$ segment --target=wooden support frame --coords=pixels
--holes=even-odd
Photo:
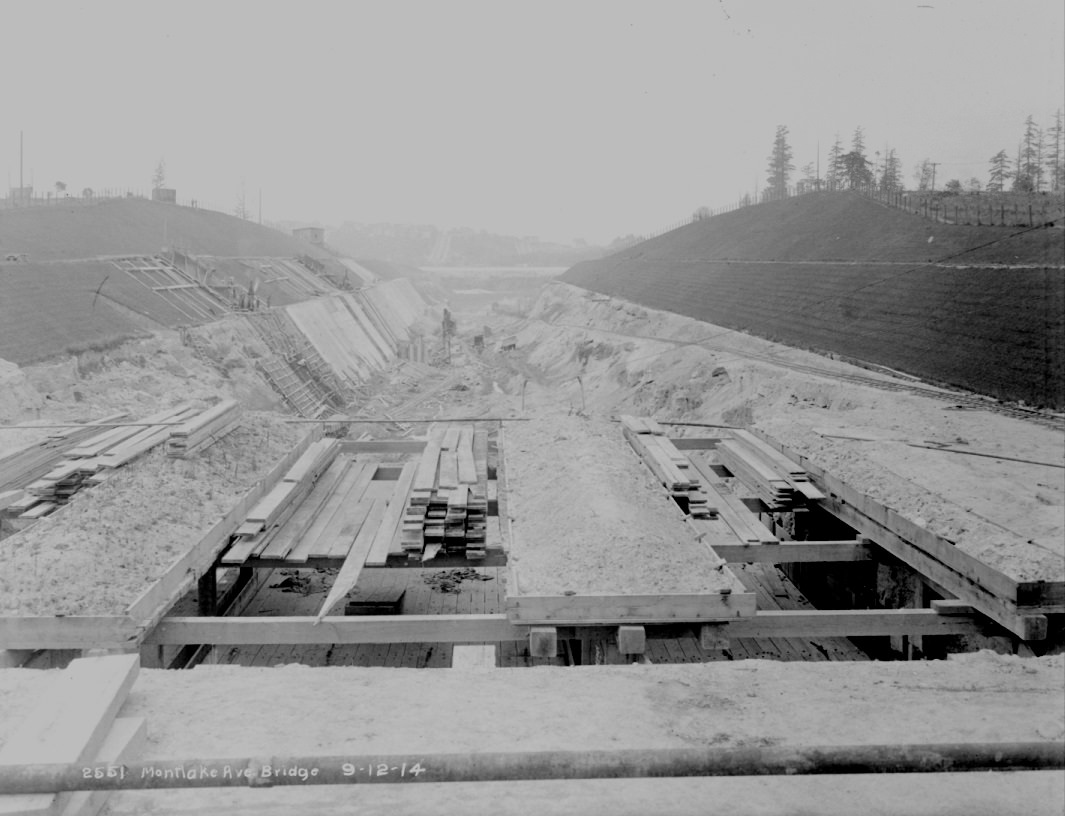
[[[755,593],[745,591],[739,581],[734,580],[740,591],[714,594],[684,594],[622,595],[594,594],[567,596],[507,595],[507,616],[514,623],[561,625],[669,623],[673,622],[723,620],[754,615],[756,611]]]
[[[968,583],[978,586],[994,597],[1021,608],[1041,608],[1043,612],[1065,612],[1065,581],[1018,581],[967,553],[950,541],[906,519],[893,510],[854,489],[809,461],[807,457],[796,454],[764,433],[754,430],[755,435],[803,467],[825,492],[831,494],[821,504],[834,513],[840,505],[851,508],[857,515],[897,538],[910,550],[935,560]],[[928,575],[933,580],[961,598],[953,586]],[[1025,625],[1014,619],[1013,624],[1022,630],[1040,627],[1038,623]],[[876,534],[858,531],[884,546]],[[924,574],[917,565],[897,555],[902,560]],[[1014,630],[1005,619],[1002,624]],[[990,610],[980,609],[993,617]],[[959,583],[955,577],[953,584]]]
[[[182,645],[193,643],[220,645],[278,644],[380,644],[422,642],[443,643],[528,642],[531,651],[536,643],[545,644],[574,636],[570,627],[515,625],[503,614],[463,615],[334,616],[324,618],[319,626],[313,617],[239,617],[226,618],[166,617],[145,639],[146,645]],[[733,638],[798,638],[903,635],[960,635],[993,634],[999,631],[996,625],[977,614],[943,614],[935,609],[899,609],[895,610],[832,610],[764,611],[752,616],[699,624],[699,636],[709,625],[717,634]],[[644,630],[644,640],[677,637],[680,629],[691,629],[691,622],[677,621],[620,628]],[[582,622],[577,629],[582,632],[600,628],[604,639],[617,640],[608,636],[610,624]],[[556,653],[544,647],[552,658]]]
[[[779,544],[764,545],[758,544],[710,545],[714,552],[728,563],[768,563],[773,564],[807,562],[847,562],[875,560],[875,555],[871,540],[861,539],[838,541],[783,541]]]
[[[471,643],[524,641],[529,637],[528,627],[513,626],[502,614],[470,614],[463,615],[335,616],[326,616],[319,625],[314,617],[248,617],[214,618],[180,617],[166,618],[145,638],[148,644],[182,645],[188,643],[200,643],[216,645],[277,644],[384,644],[418,642],[437,643]]]

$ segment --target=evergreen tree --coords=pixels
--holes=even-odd
[[[1026,172],[1024,160],[1025,156],[1023,142],[1018,144],[1011,190],[1017,192],[1031,192],[1033,188],[1033,181],[1030,175]]]
[[[888,191],[896,191],[902,189],[901,174],[901,163],[896,154],[895,149],[887,148],[885,154],[884,162],[880,182],[881,189]]]
[[[827,189],[832,190],[839,189],[842,184],[844,166],[842,161],[843,151],[842,143],[838,134],[836,134],[834,143],[829,150],[825,181]]]
[[[919,191],[928,191],[931,187],[933,172],[933,163],[926,157],[915,169],[913,175]]]
[[[152,188],[153,190],[161,188],[165,186],[165,160],[161,157],[153,173],[152,180]]]
[[[1012,177],[1011,166],[1010,160],[1004,148],[994,155],[989,161],[991,168],[989,172],[989,180],[987,184],[986,189],[991,192],[1000,192],[1004,190],[1006,181]]]
[[[787,196],[787,186],[791,171],[795,168],[791,162],[792,151],[787,141],[788,130],[785,125],[777,126],[772,152],[769,158],[769,165],[767,169],[768,197],[780,199]]]
[[[1054,124],[1047,130],[1047,150],[1045,164],[1049,177],[1048,185],[1051,191],[1058,192],[1065,188],[1065,165],[1063,165],[1063,150],[1065,150],[1065,129],[1063,129],[1063,110],[1059,108],[1055,113]]]
[[[873,182],[873,175],[869,165],[869,161],[858,150],[853,150],[840,158],[843,166],[842,179],[849,189],[859,189],[869,187]]]
[[[863,128],[860,126],[856,128],[852,138],[852,151],[864,157],[864,135]]]

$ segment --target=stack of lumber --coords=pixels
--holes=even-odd
[[[0,492],[22,488],[26,484],[36,480],[55,467],[68,449],[83,442],[100,431],[96,426],[113,423],[124,419],[127,415],[124,411],[86,424],[55,431],[37,443],[18,450],[0,459]],[[19,427],[33,428],[32,424]]]
[[[487,433],[474,430],[472,425],[452,425],[445,427],[434,427],[415,471],[409,500],[403,520],[401,544],[409,559],[429,560],[441,551],[462,554],[471,559],[486,558],[487,540],[488,491],[487,472]]]
[[[696,518],[710,518],[716,516],[718,510],[708,502],[707,494],[702,490],[700,481],[690,473],[690,462],[665,435],[660,425],[652,419],[622,415],[620,419],[625,437],[633,448],[656,477],[675,499],[687,500],[689,514]]]
[[[770,510],[788,510],[808,500],[824,499],[824,494],[811,484],[807,475],[801,468],[748,432],[736,431],[731,438],[720,442],[716,449],[718,461],[754,491]]]
[[[222,401],[181,425],[171,429],[167,442],[166,455],[176,458],[185,458],[198,452],[234,430],[239,424],[242,412],[240,404],[236,400],[228,399]]]
[[[248,512],[243,523],[238,527],[232,544],[222,558],[223,564],[243,564],[247,558],[260,554],[269,546],[282,525],[295,513],[322,475],[331,467],[340,449],[340,441],[332,438],[314,441],[273,488],[266,493]]]
[[[69,501],[71,497],[84,487],[95,485],[106,479],[110,471],[123,465],[167,439],[173,423],[189,419],[197,413],[196,409],[184,405],[164,411],[130,424],[109,428],[82,441],[72,448],[50,470],[25,487],[26,499],[10,506],[22,510],[20,518],[31,519],[39,518]]]
[[[776,544],[780,541],[737,496],[731,494],[728,489],[707,463],[701,452],[694,452],[690,460],[705,490],[709,493],[718,512],[718,516],[732,531],[739,540],[746,544]]]

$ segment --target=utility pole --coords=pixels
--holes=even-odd
[[[20,168],[19,201],[20,207],[23,203],[24,193],[23,168],[23,131],[20,130]]]
[[[935,182],[936,168],[939,163],[937,162],[930,162],[932,169],[932,173],[931,192],[934,193],[935,189]]]
[[[262,224],[262,191],[259,187],[258,200],[258,222],[261,227]]]

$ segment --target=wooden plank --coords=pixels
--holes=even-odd
[[[931,609],[893,609],[885,610],[759,610],[756,616],[729,621],[727,627],[729,637],[754,638],[806,638],[902,635],[965,635],[988,634],[996,631],[994,626],[980,616],[942,615]]]
[[[124,703],[139,671],[139,654],[126,654],[76,659],[55,681],[50,694],[37,701],[16,732],[11,735],[0,750],[0,765],[79,763],[90,761],[100,750],[119,710]],[[71,795],[41,794],[33,795],[0,797],[0,814],[56,813],[65,806]]]
[[[417,454],[424,452],[427,445],[426,440],[414,439],[382,439],[378,440],[341,440],[341,452],[354,454],[361,453],[388,453]]]
[[[146,722],[143,717],[121,717],[116,718],[93,761],[115,766],[142,758],[147,742],[147,731]],[[73,792],[62,811],[62,816],[97,816],[111,795],[109,790]]]
[[[327,503],[338,483],[344,478],[353,462],[348,457],[337,457],[318,481],[312,491],[290,517],[260,554],[261,558],[283,558],[288,555],[301,539]]]
[[[343,525],[349,495],[369,468],[374,469],[374,465],[356,461],[342,479],[304,534],[290,552],[286,560],[295,561],[305,560],[311,557],[319,557],[328,555],[333,539],[326,536],[331,530],[333,538]],[[365,482],[359,492],[365,491]]]
[[[587,595],[579,596],[540,596],[524,595],[507,597],[507,615],[515,623],[560,625],[644,623],[721,620],[754,615],[757,609],[754,593],[742,591],[734,591],[728,594]]]
[[[473,448],[473,426],[463,426],[460,431],[457,453],[457,471],[459,484],[470,485],[479,482]]]
[[[450,643],[477,643],[499,641],[526,641],[529,627],[512,625],[503,614],[431,614],[426,615],[370,616],[330,616],[317,623],[315,617],[244,617],[222,618],[176,617],[164,618],[148,636],[145,642],[150,645],[184,645],[190,643],[223,645],[264,644],[333,644]]]
[[[376,467],[372,462],[361,475],[348,494],[346,512],[343,517],[343,524],[336,533],[326,557],[344,559],[346,558],[372,507],[372,500],[366,499],[365,492],[370,482],[374,479]],[[332,533],[328,530],[324,537],[328,538]]]
[[[132,648],[136,646],[140,632],[136,622],[124,616],[14,616],[0,618],[0,649],[74,649],[97,648]]]
[[[852,541],[843,541],[821,542],[816,541],[794,542],[782,542],[778,544],[743,544],[731,545],[710,544],[711,549],[720,557],[729,563],[763,563],[774,564],[804,562],[842,562],[871,560],[874,556],[870,543],[859,539]]]
[[[442,450],[440,454],[439,473],[438,483],[441,490],[447,490],[457,488],[459,483],[458,470],[458,460],[456,451]]]
[[[362,528],[355,537],[347,553],[342,567],[336,577],[328,595],[316,617],[320,620],[356,585],[376,536],[387,509],[386,503],[381,500],[373,500],[369,504]]]
[[[389,501],[388,507],[379,526],[365,562],[369,566],[382,566],[387,563],[388,556],[400,526],[407,503],[415,471],[415,464],[409,461],[404,466]]]
[[[366,486],[371,483],[376,467],[374,463],[357,462],[356,467],[362,466],[353,483],[349,485],[341,498],[340,506],[324,526],[317,529],[316,540],[312,541],[309,557],[313,558],[317,557],[328,558],[335,552],[339,558],[343,558],[341,551],[346,552],[359,530],[355,524],[361,525],[365,518],[364,514],[360,517],[359,505],[363,503]]]
[[[707,462],[698,455],[694,455],[689,458],[698,476],[698,482],[707,493],[709,503],[717,508],[719,516],[733,531],[741,541],[754,543],[773,544],[778,542],[777,537],[754,516],[738,497],[723,490],[717,490],[719,480],[710,468]]]
[[[711,450],[716,448],[717,444],[721,441],[721,437],[669,437],[675,448],[680,451],[691,450]]]
[[[460,426],[452,424],[447,426],[443,438],[442,445],[442,449],[447,451],[456,452],[458,445],[460,433]]]
[[[495,669],[497,664],[496,649],[495,644],[462,644],[453,647],[452,654],[451,667],[455,669],[470,670],[476,670]]]
[[[441,449],[441,441],[439,432],[427,443],[417,465],[416,475],[412,484],[413,490],[424,491],[432,491],[437,485],[437,474]]]

